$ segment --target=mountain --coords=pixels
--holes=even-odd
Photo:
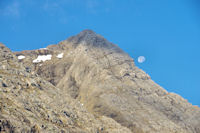
[[[136,66],[132,58],[118,47],[101,36],[90,30],[85,30],[76,35],[71,37],[55,45],[50,45],[46,48],[35,50],[17,52],[13,53],[2,50],[2,53],[12,55],[11,59],[4,58],[5,63],[11,69],[10,73],[6,74],[7,70],[2,69],[0,74],[6,77],[2,82],[2,86],[1,97],[5,97],[5,101],[9,107],[3,110],[10,110],[1,117],[12,126],[7,126],[5,130],[10,130],[23,131],[24,129],[31,130],[37,126],[42,132],[59,132],[63,131],[70,132],[122,132],[145,133],[200,133],[200,108],[191,104],[180,96],[176,94],[168,92],[153,81],[150,76]],[[25,84],[25,88],[20,91],[13,89],[18,86],[18,83]],[[5,87],[4,81],[10,81],[12,87]],[[21,118],[25,117],[30,121],[28,126],[27,122],[22,122]],[[70,116],[66,118],[66,112],[72,113],[75,118]],[[28,77],[22,76],[23,81],[17,71],[18,70]],[[21,67],[16,67],[15,65],[9,64],[10,60]],[[9,88],[10,92],[3,92],[4,88]],[[19,115],[11,115],[13,112],[20,112]],[[5,125],[0,124],[1,130],[5,129]],[[47,119],[50,115],[51,120]],[[29,107],[27,111],[26,106]],[[9,100],[6,99],[8,96]]]
[[[126,132],[130,132],[130,130],[124,127],[123,127],[112,119],[105,116],[103,116],[97,119],[92,114],[88,112],[82,104],[76,100],[70,97],[67,93],[63,93],[62,90],[54,86],[49,82],[43,79],[36,74],[32,74],[31,70],[25,67],[20,63],[18,63],[17,57],[6,47],[2,44],[0,44],[0,133],[31,133],[48,132],[56,133],[54,132],[71,133],[77,133],[100,132],[100,131],[107,132],[118,132],[122,133]]]

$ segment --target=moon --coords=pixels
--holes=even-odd
[[[146,60],[144,56],[139,56],[138,58],[138,62],[141,63],[145,62],[145,60]]]

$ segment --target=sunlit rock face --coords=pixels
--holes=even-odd
[[[112,119],[105,116],[103,116],[100,118],[95,118],[93,114],[89,113],[83,105],[83,104],[76,100],[72,98],[66,93],[65,93],[60,89],[54,86],[49,82],[45,80],[36,74],[32,74],[31,66],[28,70],[24,65],[20,63],[22,59],[17,58],[9,49],[2,44],[0,44],[0,110],[0,132],[3,133],[40,133],[38,132],[53,133],[63,132],[70,133],[88,133],[107,132],[111,132],[115,133],[118,132],[122,133],[127,132],[132,132],[127,128],[122,126],[118,123]],[[27,58],[23,58],[24,62]],[[30,62],[33,63],[31,59]]]
[[[150,76],[140,69],[135,66],[134,60],[117,46],[91,30],[85,30],[76,35],[71,37],[55,45],[51,45],[44,49],[25,51],[14,53],[18,56],[23,54],[26,58],[18,60],[31,74],[35,74],[42,79],[51,83],[55,88],[59,88],[59,92],[61,99],[64,94],[70,95],[70,98],[80,102],[80,105],[88,111],[90,115],[95,116],[95,120],[102,121],[102,117],[110,118],[107,124],[111,124],[110,121],[115,122],[115,126],[120,125],[125,132],[142,133],[200,133],[200,109],[197,107],[192,105],[180,96],[176,94],[168,92],[151,80]],[[32,62],[39,56],[46,56],[51,54],[51,59],[34,63]],[[107,129],[108,133],[113,131]],[[62,106],[66,105],[62,102]],[[100,132],[104,132],[103,128]]]

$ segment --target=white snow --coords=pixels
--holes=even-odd
[[[43,61],[44,62],[48,60],[51,60],[52,55],[48,54],[50,55],[38,55],[37,59],[33,60],[33,63],[38,63]]]
[[[25,56],[21,55],[19,55],[18,58],[20,60],[25,58]]]
[[[47,48],[41,48],[38,50],[43,50],[43,49],[47,50]]]
[[[64,53],[61,53],[56,56],[58,58],[63,58]]]

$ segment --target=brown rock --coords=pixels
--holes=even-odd
[[[1,44],[0,49],[1,60],[0,63],[0,80],[3,85],[0,88],[0,132],[30,132],[34,133],[43,132],[53,132],[86,133],[92,133],[96,132],[101,128],[105,129],[105,133],[107,130],[112,131],[115,127],[111,126],[106,128],[108,121],[105,121],[110,118],[102,119],[104,120],[97,119],[84,108],[78,101],[71,98],[67,93],[63,93],[59,88],[57,88],[47,81],[41,78],[36,74],[32,74],[26,71],[25,67],[20,63],[18,63],[17,57],[7,48]],[[118,130],[130,132],[129,129],[119,125]],[[111,121],[116,125],[117,124],[115,121]]]
[[[41,53],[30,51],[16,53],[17,55],[22,54],[26,56],[26,59],[22,60],[23,66],[29,66],[32,70],[43,78],[50,82],[55,86],[59,88],[59,95],[57,100],[65,94],[71,95],[75,100],[79,100],[82,105],[93,115],[100,121],[102,117],[106,117],[106,123],[105,127],[109,127],[109,125],[115,129],[107,129],[108,132],[117,132],[115,125],[127,127],[120,131],[128,132],[131,131],[135,133],[191,133],[199,133],[200,121],[200,109],[194,106],[177,94],[169,93],[161,87],[151,80],[150,76],[135,66],[134,61],[129,55],[123,52],[120,48],[106,40],[106,39],[90,30],[85,30],[79,34],[59,43],[58,45],[52,45],[48,47],[48,53],[44,54],[51,54],[52,58],[51,60],[34,64],[32,61],[39,55],[44,53]],[[63,58],[57,58],[56,56],[61,53],[63,53]],[[80,120],[72,119],[72,124],[75,120],[80,125]],[[60,122],[55,116],[54,123]],[[89,130],[93,132],[95,130]]]

